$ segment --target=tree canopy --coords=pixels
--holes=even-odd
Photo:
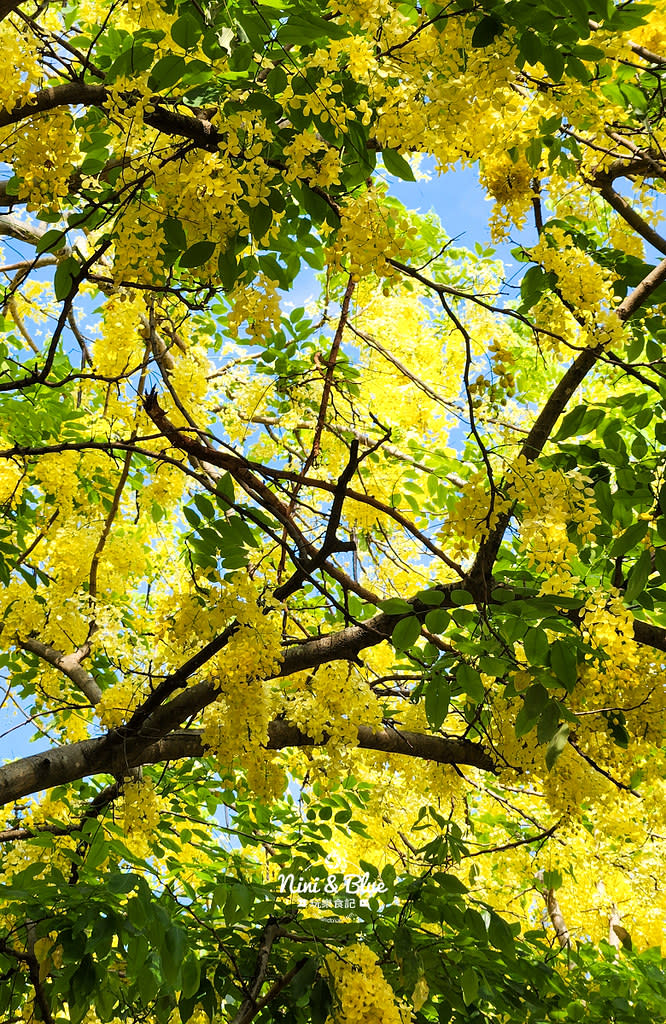
[[[658,1021],[666,1018],[664,948],[666,553],[666,237],[660,233],[666,177],[666,17],[658,5],[608,0],[305,0],[0,2],[0,45],[14,60],[0,78],[0,633],[4,728],[29,721],[38,752],[0,763],[0,1018],[74,1024],[380,1024]],[[448,234],[446,212],[413,210],[408,183],[474,167],[487,198],[492,243]]]

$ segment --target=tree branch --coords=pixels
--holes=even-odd
[[[24,640],[17,641],[19,647],[33,653],[68,677],[87,698],[93,707],[97,704],[102,694],[101,689],[92,676],[80,664],[90,652],[90,647],[86,644],[73,653],[66,654],[53,648],[37,639],[31,637]]]
[[[238,1011],[233,1018],[231,1024],[248,1024],[253,1019],[257,1012],[257,998],[263,985],[273,944],[279,938],[281,931],[280,921],[270,916],[262,931],[260,938],[254,974],[246,995]]]
[[[16,761],[0,768],[0,807],[31,794],[98,774],[122,774],[135,767],[203,756],[207,753],[201,741],[201,733],[196,730],[180,730],[167,734],[152,744],[145,740],[128,742],[124,747],[109,746],[106,736],[51,749]],[[494,771],[494,763],[483,746],[455,737],[444,737],[391,729],[381,729],[375,732],[369,726],[358,726],[358,745],[360,749],[374,751],[389,755],[403,755],[442,764],[462,764],[488,771]],[[278,750],[290,747],[326,746],[327,737],[316,741],[282,719],[277,719],[270,723],[267,750]]]
[[[21,6],[24,0],[0,0],[0,22],[2,21]]]

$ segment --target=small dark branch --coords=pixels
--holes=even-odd
[[[171,694],[185,686],[189,678],[225,647],[238,628],[238,623],[235,621],[230,624],[218,635],[175,671],[163,679],[131,717],[125,726],[108,735],[114,738],[114,742],[123,742],[126,737],[139,731],[150,716]]]
[[[318,457],[321,444],[321,437],[324,427],[338,353],[348,318],[350,305],[355,287],[355,282],[350,274],[344,295],[339,319],[326,366],[326,372],[322,394],[311,451],[301,472],[305,475]]]
[[[266,1007],[294,978],[299,972],[308,962],[309,957],[302,957],[294,964],[292,968],[276,981],[269,990],[256,1004],[256,1013],[258,1013]]]
[[[59,511],[57,508],[51,516],[47,524],[37,535],[17,559],[12,568],[15,569],[26,561],[37,546],[47,535],[49,530],[59,515]]]
[[[273,592],[276,600],[283,601],[296,592],[304,581],[317,569],[323,567],[330,555],[340,551],[354,549],[354,545],[341,542],[336,538],[348,485],[358,466],[358,458],[359,442],[355,438],[351,443],[349,460],[339,479],[335,490],[324,541],[320,550],[300,568],[299,567],[288,581]]]
[[[26,926],[28,933],[27,943],[28,947],[28,952],[16,950],[8,945],[5,939],[0,938],[0,952],[20,963],[26,964],[32,985],[35,992],[35,1000],[39,1008],[43,1024],[55,1024],[41,981],[39,963],[33,951],[30,947],[35,945],[30,936],[35,926],[29,922]]]
[[[504,844],[491,847],[486,847],[472,852],[468,852],[465,856],[470,857],[474,857],[490,853],[502,852],[506,850],[513,849],[525,845],[531,845],[537,843],[542,843],[553,835],[559,826],[559,822],[550,828],[539,833],[539,834]]]
[[[132,452],[128,451],[125,455],[119,479],[115,489],[111,505],[104,522],[103,527],[91,560],[88,589],[90,604],[97,598],[99,564],[114,521],[119,509],[123,491],[130,472],[132,457]],[[94,631],[94,625],[90,632]]]
[[[532,205],[534,214],[535,224],[538,236],[541,236],[543,229],[543,218],[540,194],[541,190],[539,181],[535,179],[532,184],[533,184],[534,193],[532,199]]]
[[[85,822],[96,817],[111,803],[118,797],[121,791],[121,782],[116,782],[102,789],[92,800],[81,817],[78,821],[67,825],[44,824],[31,827],[15,827],[0,832],[0,843],[28,840],[44,833],[57,837],[74,835],[80,832]]]
[[[636,790],[618,780],[594,761],[591,757],[581,750],[576,741],[569,737],[569,744],[584,761],[596,772],[600,774],[604,777],[620,790],[631,793],[633,795],[640,798],[641,794]]]
[[[250,984],[245,989],[247,993],[238,1011],[232,1020],[230,1024],[248,1024],[255,1017],[258,1012],[257,998],[263,985],[273,944],[280,936],[281,928],[280,923],[275,917],[270,917],[261,933],[254,974]]]
[[[88,365],[92,365],[93,361],[85,339],[78,327],[72,310],[70,309],[68,316],[68,323],[81,350],[83,363],[82,368]]]
[[[618,317],[625,322],[641,307],[646,300],[659,286],[666,278],[666,259],[660,262],[636,287],[622,302],[616,311]]]
[[[455,313],[442,294],[440,293],[439,297],[442,306],[447,315],[463,338],[465,349],[465,361],[463,373],[463,378],[467,400],[470,429],[475,439],[485,465],[490,489],[490,505],[487,519],[489,520],[493,510],[495,494],[493,473],[489,458],[488,453],[477,429],[474,409],[470,389],[470,373],[472,361],[472,350],[471,337],[459,318]]]

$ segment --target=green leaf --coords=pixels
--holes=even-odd
[[[505,27],[500,20],[493,15],[485,15],[476,26],[472,35],[471,43],[474,48],[483,48],[489,46],[493,41],[504,33]]]
[[[223,286],[226,291],[231,291],[239,275],[239,266],[237,260],[234,245],[225,250],[220,250],[218,257],[218,273]]]
[[[36,246],[36,253],[42,253],[48,251],[54,252],[62,248],[65,243],[65,231],[61,229],[51,229],[43,233]]]
[[[115,873],[108,877],[107,886],[110,892],[117,894],[125,894],[131,891],[138,886],[141,880],[138,875],[131,873]]]
[[[70,294],[75,279],[81,270],[78,262],[75,257],[70,256],[58,264],[54,277],[54,290],[56,299],[61,300],[65,299]]]
[[[568,723],[563,723],[548,744],[545,757],[546,764],[548,771],[551,771],[556,761],[564,749],[567,743],[570,729]]]
[[[474,668],[467,664],[460,664],[456,670],[456,680],[462,691],[468,695],[474,702],[479,703],[485,698],[485,690],[479,672]]]
[[[435,634],[443,633],[447,627],[450,621],[449,613],[444,609],[439,608],[428,612],[425,619],[426,628],[431,632]]]
[[[195,47],[201,35],[201,28],[197,20],[190,13],[185,13],[175,21],[171,28],[171,36],[175,43],[184,49],[189,50]]]
[[[187,240],[184,228],[180,220],[172,217],[167,217],[163,226],[165,237],[168,243],[183,252],[187,247]]]
[[[548,692],[541,684],[534,684],[525,692],[523,706],[516,717],[515,726],[515,734],[517,738],[527,734],[535,725],[549,701]]]
[[[537,742],[540,744],[548,743],[557,732],[560,720],[560,706],[558,702],[550,699],[539,717],[537,728]]]
[[[182,968],[181,982],[182,994],[187,998],[194,995],[198,991],[200,980],[200,967],[199,962],[195,954],[190,952],[186,957],[183,963]]]
[[[615,557],[624,555],[642,541],[647,532],[648,526],[648,521],[642,520],[633,524],[619,537],[614,542],[610,550],[610,555]]]
[[[544,665],[547,663],[549,648],[548,639],[545,632],[542,628],[537,626],[528,629],[523,639],[525,654],[530,665]]]
[[[73,1019],[81,1020],[92,1001],[92,995],[97,984],[97,973],[94,958],[90,953],[85,953],[82,957],[79,965],[72,976],[69,983],[69,1002],[74,1011]]]
[[[186,60],[182,55],[168,54],[159,60],[152,69],[148,84],[152,91],[158,92],[169,89],[179,81],[186,69]]]
[[[550,664],[555,674],[570,693],[573,689],[577,680],[577,652],[567,641],[557,640],[550,645]]]
[[[241,72],[245,71],[249,68],[253,58],[254,52],[254,48],[252,44],[247,43],[237,46],[232,52],[229,61],[229,66],[232,71]]]
[[[172,924],[164,933],[160,947],[162,965],[166,979],[173,985],[177,984],[186,946],[186,932]]]
[[[644,550],[629,574],[625,594],[625,601],[634,601],[644,589],[651,572],[651,558],[649,550]]]
[[[542,879],[543,888],[556,890],[562,888],[563,878],[561,872],[556,869],[551,869],[553,870],[544,871]]]
[[[271,207],[262,203],[260,203],[250,209],[249,217],[250,229],[255,240],[261,240],[271,226],[273,214]]]
[[[491,912],[490,922],[488,928],[488,936],[492,945],[499,949],[506,955],[515,956],[514,938],[510,926],[498,915]]]
[[[202,265],[210,259],[216,247],[216,243],[207,240],[203,240],[195,243],[186,250],[180,258],[180,264],[181,268],[194,268]]]
[[[565,415],[559,429],[552,439],[554,441],[560,441],[577,434],[584,420],[588,407],[585,405],[579,405]]]
[[[432,728],[436,730],[440,728],[448,713],[450,698],[450,687],[443,677],[437,676],[428,683],[425,693],[425,710],[428,721]]]
[[[397,598],[390,598],[379,602],[377,606],[388,615],[410,613],[413,611],[411,606],[406,600]]]
[[[477,974],[469,965],[463,972],[461,979],[461,986],[464,1003],[468,1006],[474,1002],[477,997],[479,988],[479,982]]]
[[[384,165],[389,173],[404,180],[411,181],[415,181],[415,177],[412,168],[402,155],[395,150],[391,149],[385,149],[381,152]]]
[[[394,647],[398,650],[406,650],[412,647],[420,635],[421,627],[419,620],[416,616],[411,616],[398,622],[395,627],[392,634],[392,642]]]

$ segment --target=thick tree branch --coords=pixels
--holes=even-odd
[[[10,126],[35,115],[65,106],[87,107],[92,106],[103,108],[109,101],[109,92],[105,86],[76,81],[64,83],[37,91],[28,101],[17,104],[14,108],[0,113],[0,128]],[[157,96],[153,98],[153,107],[144,112],[144,121],[151,127],[165,134],[189,139],[202,149],[216,150],[222,140],[222,136],[205,117],[190,116],[164,108],[161,97]],[[129,93],[122,97],[130,106],[133,101],[133,95]]]
[[[0,22],[2,21],[21,6],[24,0],[0,0]]]
[[[81,662],[90,654],[90,649],[87,644],[68,655],[55,649],[35,638],[28,638],[17,642],[22,649],[33,653],[68,677],[87,698],[93,706],[97,704],[102,694],[101,689],[90,673],[83,668]]]
[[[595,175],[592,184],[597,187],[601,195],[618,214],[629,225],[650,244],[659,251],[666,254],[666,239],[651,227],[644,219],[612,186],[613,176],[611,172],[600,172]]]
[[[570,935],[558,901],[555,895],[554,889],[550,888],[547,892],[543,894],[548,914],[556,934],[559,944],[562,949],[566,949],[570,947],[571,943]]]
[[[195,730],[180,730],[165,735],[156,742],[128,742],[124,747],[110,746],[104,737],[55,748],[19,760],[0,768],[0,807],[32,794],[94,775],[105,774],[121,775],[138,766],[205,756],[206,752],[201,742],[201,733]],[[455,737],[445,737],[392,729],[381,729],[375,732],[368,726],[358,726],[358,745],[360,749],[378,752],[387,755],[403,755],[442,764],[466,765],[488,771],[494,771],[494,763],[483,746]],[[325,745],[327,737],[319,743],[282,719],[277,719],[270,723],[267,750],[277,750],[292,747],[308,747]]]

